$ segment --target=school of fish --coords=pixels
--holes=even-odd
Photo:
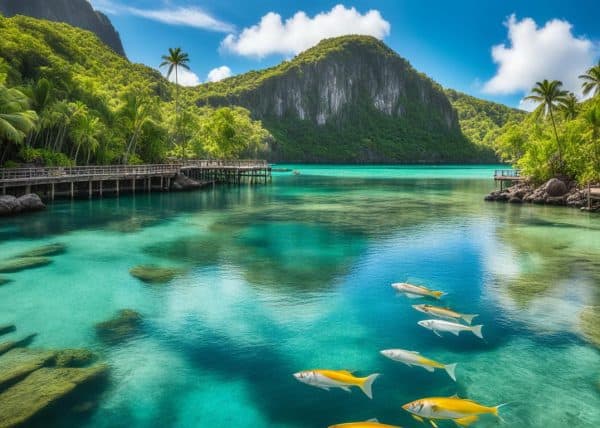
[[[467,427],[478,421],[481,416],[488,414],[501,419],[498,411],[504,404],[489,407],[466,398],[460,398],[456,395],[451,397],[433,397],[417,399],[402,406],[418,422],[428,422],[433,428],[438,428],[436,421],[450,420],[460,427]],[[462,332],[469,332],[483,340],[482,325],[471,325],[477,314],[464,314],[448,308],[426,304],[411,305],[416,310],[433,318],[417,321],[418,325],[431,331],[441,338],[443,333],[450,333],[457,336]],[[363,377],[357,377],[352,372],[344,370],[312,369],[298,372],[293,375],[299,382],[328,391],[334,387],[351,393],[351,387],[358,387],[369,399],[373,398],[372,385],[381,374],[376,373]],[[418,351],[399,349],[387,349],[379,351],[381,355],[394,361],[400,362],[409,367],[420,367],[432,373],[437,369],[444,370],[451,379],[456,382],[456,364],[445,364],[421,355]],[[446,294],[442,291],[432,290],[424,286],[404,283],[392,283],[392,288],[410,299],[432,298],[439,300]],[[398,426],[381,423],[375,419],[361,422],[347,422],[329,426],[329,428],[369,428],[373,427],[402,428]]]

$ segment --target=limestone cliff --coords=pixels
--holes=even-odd
[[[119,34],[114,28],[107,16],[100,12],[94,10],[87,0],[0,0],[0,13],[8,17],[16,15],[24,15],[36,18],[59,22],[63,22],[95,33],[102,41],[120,55],[125,56],[125,54]]]

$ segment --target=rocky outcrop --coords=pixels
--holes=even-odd
[[[16,330],[16,326],[12,324],[8,325],[0,325],[0,336],[6,334],[13,332]]]
[[[30,350],[26,348],[15,348],[8,352],[0,358],[0,392],[20,381],[32,372],[50,364],[55,358],[55,352],[51,351],[35,350]]]
[[[54,243],[32,249],[17,255],[16,258],[44,257],[53,256],[61,254],[66,251],[66,245],[59,243]]]
[[[152,265],[141,265],[130,269],[130,274],[135,277],[146,283],[153,284],[163,284],[169,282],[179,274],[180,270],[176,268],[163,267]]]
[[[38,334],[31,334],[20,340],[16,341],[11,341],[0,343],[0,356],[8,352],[13,349],[20,347],[24,347],[30,345]]]
[[[526,203],[565,206],[577,208],[582,208],[587,207],[587,189],[580,189],[575,182],[569,182],[556,178],[552,178],[542,185],[537,187],[528,182],[519,183],[503,190],[498,190],[492,192],[484,198],[487,201],[496,201],[514,203]],[[600,202],[595,201],[590,211],[600,211]]]
[[[107,16],[100,12],[94,10],[91,5],[87,0],[2,0],[0,3],[0,13],[8,17],[16,15],[22,15],[59,22],[63,22],[95,33],[98,37],[102,41],[120,55],[125,56],[125,54],[120,37]]]
[[[180,190],[192,190],[201,188],[203,185],[203,183],[187,177],[184,174],[178,173],[173,179],[171,183],[171,190],[175,191]]]
[[[28,194],[17,198],[10,195],[6,195],[0,196],[0,216],[6,216],[15,215],[21,213],[39,211],[46,208],[45,204],[41,200],[37,194]]]
[[[51,263],[53,261],[49,258],[43,257],[25,257],[23,258],[18,258],[12,259],[5,261],[0,262],[0,273],[12,273],[34,268],[41,267]]]

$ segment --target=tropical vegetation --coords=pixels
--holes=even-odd
[[[104,45],[91,33],[63,24],[19,16],[11,18],[0,17],[0,142],[0,165],[13,165],[17,163],[48,165],[99,164],[161,162],[171,157],[245,156],[262,148],[269,135],[258,121],[251,120],[248,110],[227,107],[217,114],[217,110],[196,107],[192,96],[180,97],[180,85],[171,83],[155,70],[139,64],[133,64]],[[186,67],[189,57],[179,49],[173,49],[163,58],[169,67],[167,75],[174,71],[178,80],[177,69]],[[210,140],[203,138],[208,129],[218,129],[224,116],[233,118],[226,132],[212,132]]]

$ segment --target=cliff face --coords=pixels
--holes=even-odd
[[[376,39],[363,36],[347,36],[326,40],[290,61],[268,70],[254,72],[199,87],[198,105],[238,105],[248,108],[256,118],[261,119],[277,139],[272,155],[274,160],[285,161],[384,162],[426,162],[475,160],[477,149],[469,150],[468,143],[461,134],[457,114],[440,86],[412,68],[409,63]]]
[[[87,0],[0,0],[0,13],[8,17],[16,15],[24,15],[36,18],[59,22],[63,22],[95,33],[101,40],[119,54],[125,57],[125,53],[119,35],[108,18],[100,12],[94,10]]]

